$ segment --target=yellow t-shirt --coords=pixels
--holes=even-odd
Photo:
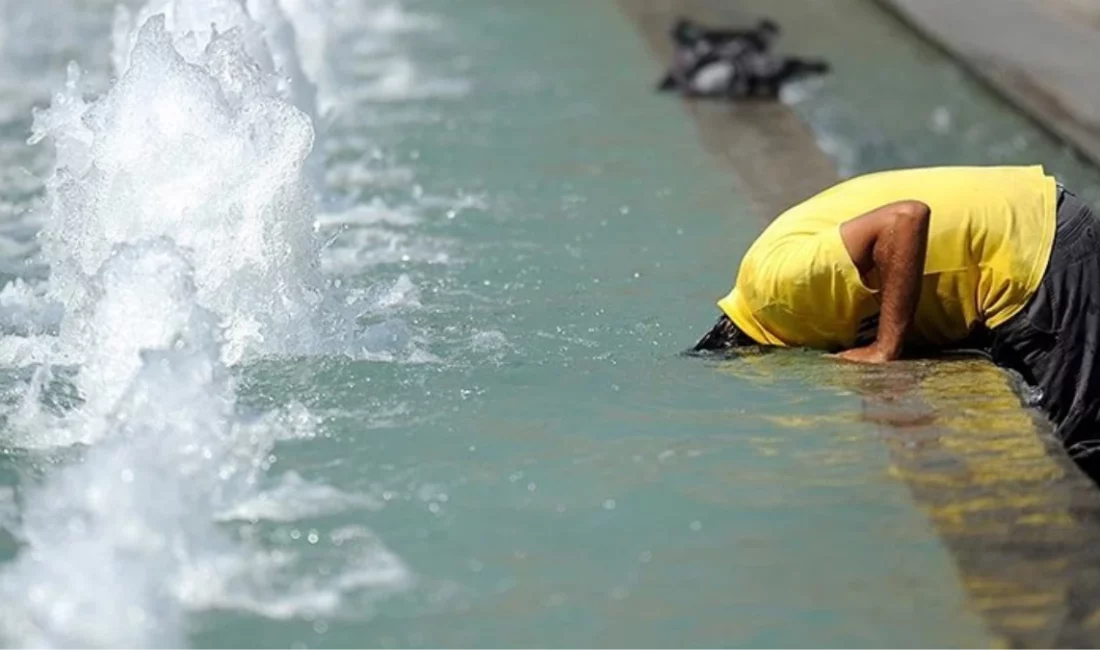
[[[1056,183],[1040,166],[1024,167],[947,167],[890,171],[871,174],[845,181],[784,212],[766,229],[743,257],[734,290],[717,304],[737,326],[761,344],[838,350],[872,342],[876,334],[879,305],[877,292],[863,282],[840,237],[840,224],[891,202],[918,199],[931,207],[928,245],[920,299],[908,342],[936,346],[963,340],[977,323],[994,329],[1024,307],[1042,280],[1053,243],[1055,225]]]

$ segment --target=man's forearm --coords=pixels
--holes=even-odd
[[[881,279],[881,304],[878,334],[874,345],[883,355],[892,360],[900,356],[905,338],[913,322],[920,296],[924,265],[927,249],[930,212],[928,206],[917,202],[907,202],[898,206],[893,217],[885,226],[876,239],[873,256]]]

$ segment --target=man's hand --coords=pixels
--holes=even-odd
[[[832,355],[839,359],[852,362],[870,364],[881,364],[896,360],[898,355],[892,355],[876,346],[872,345],[864,347],[851,349]]]
[[[879,208],[841,225],[840,234],[851,259],[865,281],[876,271],[881,285],[879,326],[875,342],[869,346],[846,351],[837,356],[846,360],[869,363],[884,363],[900,357],[904,340],[914,320],[921,290],[931,213],[927,205],[918,201],[899,201]]]

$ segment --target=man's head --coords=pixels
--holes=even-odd
[[[691,350],[695,352],[706,351],[718,351],[745,346],[756,345],[755,341],[737,327],[727,315],[723,314],[713,328],[698,341]]]

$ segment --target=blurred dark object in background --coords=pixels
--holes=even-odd
[[[672,65],[657,87],[659,92],[679,92],[682,96],[733,100],[744,99],[776,100],[783,84],[803,77],[827,72],[830,66],[823,60],[781,56],[774,53],[772,47],[780,32],[779,24],[767,19],[761,20],[755,27],[740,29],[713,29],[682,17],[676,21],[669,33],[675,48]]]

